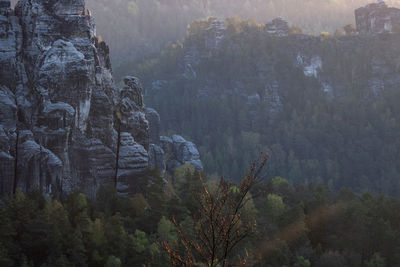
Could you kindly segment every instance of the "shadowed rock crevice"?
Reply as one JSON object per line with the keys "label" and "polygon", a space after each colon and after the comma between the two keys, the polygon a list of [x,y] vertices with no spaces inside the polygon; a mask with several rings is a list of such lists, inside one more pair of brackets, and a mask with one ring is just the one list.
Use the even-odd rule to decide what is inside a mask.
{"label": "shadowed rock crevice", "polygon": [[[78,189],[94,199],[99,188],[103,186],[113,185],[116,163],[118,128],[121,138],[117,189],[122,194],[129,194],[135,191],[136,180],[146,174],[147,169],[158,167],[163,174],[166,167],[163,149],[158,145],[160,127],[159,121],[160,117],[155,110],[147,109],[147,115],[153,126],[150,131],[142,94],[143,90],[139,80],[134,77],[126,77],[124,89],[116,88],[113,79],[108,46],[97,38],[93,17],[86,10],[84,0],[20,0],[14,10],[10,9],[10,0],[0,0],[0,195],[9,194],[13,191],[15,157],[18,153],[17,186],[26,191],[41,189],[48,194],[64,194]],[[117,127],[120,120],[121,128]]]}

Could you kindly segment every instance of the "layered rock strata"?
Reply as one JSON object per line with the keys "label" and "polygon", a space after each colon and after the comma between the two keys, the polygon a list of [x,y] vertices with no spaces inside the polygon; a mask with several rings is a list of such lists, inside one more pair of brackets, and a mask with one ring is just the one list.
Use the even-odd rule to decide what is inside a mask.
{"label": "layered rock strata", "polygon": [[[159,114],[154,110],[146,109],[143,102],[142,87],[138,79],[134,77],[126,77],[124,86],[121,90],[115,87],[113,79],[108,46],[98,40],[93,18],[85,8],[84,0],[20,0],[13,11],[8,0],[0,0],[0,195],[9,194],[14,188],[14,183],[25,191],[40,189],[49,194],[64,194],[78,189],[93,197],[101,186],[112,185],[115,177],[117,148],[119,147],[118,180],[118,189],[121,193],[128,194],[134,190],[135,181],[145,174],[147,169],[158,167],[163,173],[165,169],[164,151],[159,145]],[[153,126],[149,130],[149,119]],[[118,135],[121,142],[118,146]]]}
{"label": "layered rock strata", "polygon": [[379,0],[375,3],[370,3],[363,7],[359,8],[355,10],[355,14],[357,30],[360,33],[381,33],[385,32],[394,33],[400,33],[400,9],[392,7],[388,7],[386,3],[382,0]]}

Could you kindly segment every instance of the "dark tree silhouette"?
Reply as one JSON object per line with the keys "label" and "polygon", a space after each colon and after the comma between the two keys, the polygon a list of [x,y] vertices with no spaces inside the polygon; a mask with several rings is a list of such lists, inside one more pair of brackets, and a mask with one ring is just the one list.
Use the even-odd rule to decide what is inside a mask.
{"label": "dark tree silhouette", "polygon": [[18,157],[19,139],[19,131],[17,127],[16,131],[16,135],[15,150],[14,167],[14,173],[13,190],[13,196],[14,194],[15,196],[18,183]]}
{"label": "dark tree silhouette", "polygon": [[[261,173],[269,157],[270,156],[264,155],[259,162],[253,164],[249,172],[240,183],[240,187],[235,190],[234,184],[221,178],[218,186],[214,192],[210,192],[201,176],[202,190],[198,197],[200,207],[197,213],[194,217],[194,222],[193,229],[194,237],[187,233],[174,217],[173,221],[178,230],[181,248],[172,245],[167,241],[163,242],[162,246],[169,256],[172,266],[192,266],[199,262],[199,261],[209,267],[221,266],[225,267],[233,264],[228,261],[234,248],[254,231],[257,225],[255,220],[248,218],[244,218],[244,208],[251,199],[250,191],[258,181],[260,181]],[[235,265],[246,266],[246,258],[238,259]]]}
{"label": "dark tree silhouette", "polygon": [[120,144],[121,142],[121,114],[117,112],[118,130],[117,142],[116,155],[115,171],[114,182],[114,187],[116,191],[117,189],[118,178],[119,164]]}

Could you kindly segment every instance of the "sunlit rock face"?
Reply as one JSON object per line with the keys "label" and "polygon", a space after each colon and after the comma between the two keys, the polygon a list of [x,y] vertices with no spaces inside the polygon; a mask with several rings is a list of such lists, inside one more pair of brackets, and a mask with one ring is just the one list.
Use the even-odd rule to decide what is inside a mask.
{"label": "sunlit rock face", "polygon": [[[0,195],[12,193],[15,180],[18,187],[25,191],[41,189],[47,194],[62,195],[78,189],[94,199],[100,186],[112,186],[117,175],[117,190],[124,195],[133,193],[138,179],[145,175],[148,168],[159,168],[162,174],[166,167],[163,148],[159,147],[160,117],[155,110],[145,108],[142,94],[143,90],[139,79],[130,76],[125,78],[125,86],[121,90],[115,87],[113,79],[108,46],[103,42],[99,42],[96,36],[94,20],[86,9],[84,0],[20,0],[13,11],[8,0],[0,0]],[[153,126],[150,133],[146,112]],[[116,158],[118,147],[119,157],[118,164]],[[116,144],[120,135],[120,147]]]}
{"label": "sunlit rock face", "polygon": [[385,32],[394,33],[400,33],[400,9],[391,7],[388,7],[384,1],[381,0],[376,3],[372,3],[360,8],[355,11],[357,30],[360,33],[381,33]]}

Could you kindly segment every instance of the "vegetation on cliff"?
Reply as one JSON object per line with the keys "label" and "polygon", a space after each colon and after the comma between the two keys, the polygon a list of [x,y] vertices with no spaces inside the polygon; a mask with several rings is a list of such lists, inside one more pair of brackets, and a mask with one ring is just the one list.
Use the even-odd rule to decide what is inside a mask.
{"label": "vegetation on cliff", "polygon": [[[195,20],[210,17],[216,17],[225,18],[233,16],[239,16],[262,23],[269,21],[278,16],[289,19],[291,23],[299,26],[314,34],[318,34],[323,31],[334,33],[336,29],[340,30],[345,25],[354,23],[353,10],[375,0],[331,0],[327,1],[309,0],[304,1],[286,0],[272,0],[268,1],[252,0],[168,0],[120,0],[111,2],[107,0],[87,0],[87,6],[93,13],[96,18],[98,32],[111,47],[113,66],[121,65],[122,61],[139,59],[146,54],[159,51],[169,42],[174,42],[183,38],[186,31],[186,27]],[[388,0],[387,3],[391,6],[400,6],[397,0]]]}
{"label": "vegetation on cliff", "polygon": [[281,38],[266,33],[262,25],[239,19],[225,20],[226,32],[218,50],[206,48],[209,28],[215,20],[193,22],[184,42],[169,46],[161,54],[125,67],[142,76],[146,89],[146,102],[162,113],[162,128],[165,133],[179,132],[193,140],[199,148],[206,171],[239,179],[257,153],[268,148],[271,154],[269,173],[273,176],[282,176],[297,184],[312,180],[322,182],[332,188],[350,187],[359,192],[370,190],[399,196],[399,157],[400,145],[398,137],[400,114],[397,103],[400,96],[398,88],[398,56],[400,49],[398,35],[383,34],[377,37],[346,35],[330,36],[322,35],[318,37],[294,34]]}
{"label": "vegetation on cliff", "polygon": [[[150,172],[142,182],[143,193],[128,197],[119,197],[109,190],[101,190],[96,201],[88,200],[83,194],[74,193],[61,200],[45,197],[39,191],[26,195],[19,191],[14,198],[4,198],[0,206],[0,266],[9,266],[169,266],[170,262],[168,255],[161,247],[162,243],[178,244],[179,232],[172,222],[172,217],[176,220],[181,230],[191,233],[190,237],[195,241],[192,216],[200,205],[193,192],[202,192],[199,173],[187,166],[177,170],[174,176],[175,183],[166,185],[156,172]],[[250,191],[254,199],[246,203],[242,212],[242,218],[257,222],[257,227],[234,250],[229,259],[231,263],[237,263],[246,258],[247,266],[392,266],[400,261],[400,216],[394,210],[400,210],[400,200],[368,194],[356,195],[350,190],[334,192],[323,186],[310,183],[306,185],[294,187],[283,178],[277,177],[258,184]],[[217,180],[209,176],[205,181],[210,191],[217,186]],[[232,187],[230,194],[238,194],[239,190]],[[203,262],[200,257],[195,257],[199,262]]]}

